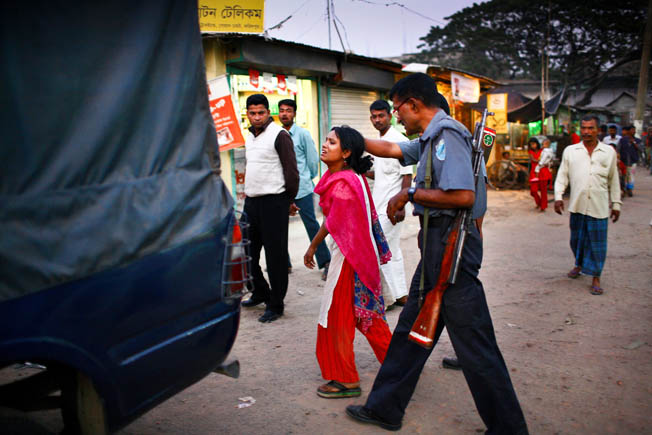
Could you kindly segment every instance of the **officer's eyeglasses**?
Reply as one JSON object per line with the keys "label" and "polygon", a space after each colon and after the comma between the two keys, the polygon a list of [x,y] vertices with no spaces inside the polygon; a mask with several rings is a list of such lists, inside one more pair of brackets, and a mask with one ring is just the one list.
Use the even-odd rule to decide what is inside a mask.
{"label": "officer's eyeglasses", "polygon": [[394,108],[392,112],[394,114],[395,114],[399,111],[401,106],[407,102],[407,101],[411,99],[411,98],[412,97],[408,98],[403,101],[395,107]]}

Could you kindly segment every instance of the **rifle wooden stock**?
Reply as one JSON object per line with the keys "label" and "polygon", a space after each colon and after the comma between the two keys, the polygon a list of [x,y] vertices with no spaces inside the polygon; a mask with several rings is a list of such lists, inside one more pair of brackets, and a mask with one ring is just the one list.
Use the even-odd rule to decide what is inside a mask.
{"label": "rifle wooden stock", "polygon": [[[425,300],[415,321],[408,336],[409,340],[425,348],[432,348],[434,344],[434,339],[439,317],[444,292],[448,286],[448,280],[455,257],[455,249],[459,238],[461,225],[463,222],[463,213],[458,213],[452,224],[447,238],[439,274],[436,284],[432,290],[427,293]],[[427,266],[422,263],[422,268]]]}

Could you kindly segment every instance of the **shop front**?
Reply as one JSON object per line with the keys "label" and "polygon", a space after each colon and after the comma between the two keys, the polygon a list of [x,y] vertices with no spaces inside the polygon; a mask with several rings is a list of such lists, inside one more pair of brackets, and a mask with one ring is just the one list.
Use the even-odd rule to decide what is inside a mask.
{"label": "shop front", "polygon": [[330,124],[331,128],[334,126],[347,125],[356,129],[361,132],[363,136],[370,137],[375,137],[379,134],[370,121],[370,113],[369,108],[372,103],[381,97],[379,91],[332,87],[329,88],[330,116]]}
{"label": "shop front", "polygon": [[[395,81],[395,75],[401,71],[401,65],[392,62],[317,48],[300,44],[264,38],[256,35],[226,34],[205,34],[203,38],[208,83],[221,77],[228,83],[228,89],[242,137],[247,137],[249,124],[246,114],[246,100],[248,96],[258,93],[266,95],[270,103],[270,111],[274,121],[280,124],[278,116],[278,102],[284,99],[293,99],[297,105],[296,124],[309,130],[318,152],[322,140],[332,126],[346,124],[360,130],[364,135],[373,136],[378,135],[369,121],[369,105],[391,87]],[[224,146],[220,144],[222,175],[237,201],[236,207],[241,209],[244,198],[244,171],[245,165],[243,144],[233,142]]]}

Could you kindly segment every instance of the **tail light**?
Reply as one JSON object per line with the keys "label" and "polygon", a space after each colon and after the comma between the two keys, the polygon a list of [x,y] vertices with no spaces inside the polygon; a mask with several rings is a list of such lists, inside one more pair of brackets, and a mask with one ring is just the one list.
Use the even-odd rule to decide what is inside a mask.
{"label": "tail light", "polygon": [[228,302],[242,297],[246,290],[247,285],[251,280],[250,270],[251,262],[251,257],[248,252],[250,243],[248,236],[248,229],[249,225],[246,220],[246,216],[239,212],[235,212],[231,219],[230,227],[225,240],[225,253],[222,278],[222,295],[224,300]]}

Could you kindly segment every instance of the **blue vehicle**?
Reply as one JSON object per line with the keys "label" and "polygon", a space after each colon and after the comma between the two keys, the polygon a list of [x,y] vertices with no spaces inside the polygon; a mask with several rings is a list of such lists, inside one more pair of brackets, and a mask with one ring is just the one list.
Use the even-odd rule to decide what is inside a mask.
{"label": "blue vehicle", "polygon": [[209,109],[196,2],[168,0],[144,1],[79,2],[73,5],[36,0],[31,2],[7,1],[0,6],[1,37],[0,94],[0,281],[0,369],[27,362],[44,367],[37,375],[0,385],[0,406],[26,410],[62,408],[67,433],[103,433],[117,430],[161,402],[215,370],[237,376],[237,364],[226,362],[238,331],[241,296],[248,276],[245,229],[233,210],[233,201],[222,180],[216,134]]}

